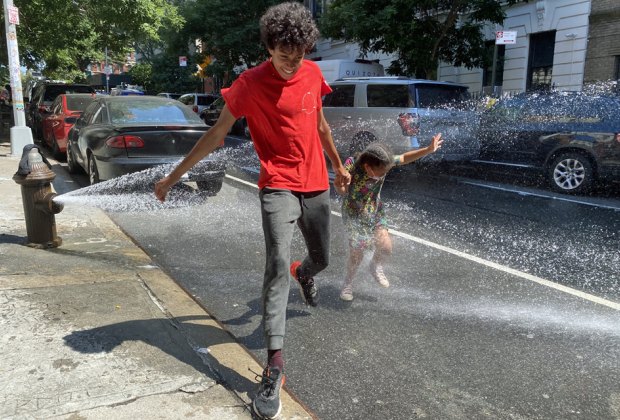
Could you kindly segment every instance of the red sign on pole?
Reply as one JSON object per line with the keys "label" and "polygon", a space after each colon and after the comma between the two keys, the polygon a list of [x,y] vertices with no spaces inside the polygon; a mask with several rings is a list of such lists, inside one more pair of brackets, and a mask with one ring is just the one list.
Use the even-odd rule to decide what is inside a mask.
{"label": "red sign on pole", "polygon": [[9,22],[10,24],[19,25],[19,12],[17,7],[13,6],[9,6],[7,7],[8,11]]}

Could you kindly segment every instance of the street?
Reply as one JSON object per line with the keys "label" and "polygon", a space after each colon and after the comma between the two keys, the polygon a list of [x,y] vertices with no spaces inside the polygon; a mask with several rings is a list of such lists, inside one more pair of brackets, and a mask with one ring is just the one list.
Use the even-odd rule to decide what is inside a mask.
{"label": "street", "polygon": [[[289,389],[321,419],[393,418],[466,419],[482,418],[505,419],[613,419],[620,418],[620,327],[617,320],[620,301],[618,240],[620,201],[614,192],[606,197],[576,197],[554,194],[544,190],[434,172],[404,170],[390,175],[382,193],[393,228],[394,254],[386,270],[392,286],[385,290],[376,285],[363,265],[354,286],[354,300],[348,304],[338,299],[347,255],[338,197],[333,197],[331,264],[317,279],[321,298],[318,308],[304,307],[295,284],[291,287],[284,355]],[[226,155],[239,164],[230,168],[222,191],[199,206],[138,213],[111,213],[112,218],[244,345],[260,360],[265,358],[260,321],[260,293],[264,262],[263,243],[257,190],[249,184],[255,178],[250,157],[239,158],[244,151]],[[291,258],[303,258],[303,242],[299,233],[294,240]]]}

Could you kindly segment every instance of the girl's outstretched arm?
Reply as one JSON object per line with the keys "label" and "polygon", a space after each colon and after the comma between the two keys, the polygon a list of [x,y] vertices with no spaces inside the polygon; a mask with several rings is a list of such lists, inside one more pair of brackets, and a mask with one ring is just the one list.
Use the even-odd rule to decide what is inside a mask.
{"label": "girl's outstretched arm", "polygon": [[440,132],[433,137],[430,145],[425,148],[412,150],[402,154],[401,164],[407,164],[415,161],[438,150],[443,142]]}

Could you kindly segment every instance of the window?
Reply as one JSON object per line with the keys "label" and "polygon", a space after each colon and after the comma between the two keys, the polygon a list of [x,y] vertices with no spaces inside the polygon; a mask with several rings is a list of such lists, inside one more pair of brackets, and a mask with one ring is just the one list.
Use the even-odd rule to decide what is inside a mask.
{"label": "window", "polygon": [[447,86],[435,84],[416,84],[418,104],[418,108],[443,108],[452,105],[456,105],[467,99],[468,99],[468,92],[466,87],[454,86]]}
{"label": "window", "polygon": [[354,105],[355,85],[343,85],[341,86],[332,86],[332,93],[326,95],[323,101],[323,106],[332,107],[353,107]]}
{"label": "window", "polygon": [[410,106],[409,84],[389,85],[371,84],[367,86],[367,97],[368,107],[387,107],[406,108]]}
{"label": "window", "polygon": [[549,90],[552,86],[552,73],[556,31],[548,31],[530,35],[530,45],[528,69],[527,90]]}
{"label": "window", "polygon": [[492,81],[494,48],[497,47],[497,53],[495,75],[495,86],[503,86],[503,77],[505,54],[505,45],[495,45],[495,41],[490,41],[486,43],[487,47],[486,52],[485,63],[489,63],[483,68],[483,86],[491,86]]}

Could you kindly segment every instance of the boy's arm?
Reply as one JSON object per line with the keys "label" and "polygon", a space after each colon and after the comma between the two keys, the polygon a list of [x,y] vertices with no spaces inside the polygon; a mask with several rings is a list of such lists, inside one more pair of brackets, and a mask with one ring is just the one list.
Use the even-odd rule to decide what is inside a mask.
{"label": "boy's arm", "polygon": [[202,135],[196,144],[181,162],[181,163],[174,168],[170,174],[163,178],[155,184],[155,194],[158,199],[163,202],[170,188],[179,181],[182,175],[191,169],[198,162],[208,155],[220,145],[234,123],[236,119],[225,105],[218,119],[212,127]]}
{"label": "boy's arm", "polygon": [[412,150],[405,153],[401,155],[402,157],[401,165],[410,163],[436,151],[440,148],[443,141],[441,138],[441,133],[438,133],[433,137],[430,145],[425,148]]}
{"label": "boy's arm", "polygon": [[348,187],[351,180],[351,176],[342,163],[335,147],[329,125],[324,116],[322,109],[320,109],[318,113],[318,131],[321,143],[323,148],[331,162],[335,174],[334,185],[338,191],[338,187]]}

